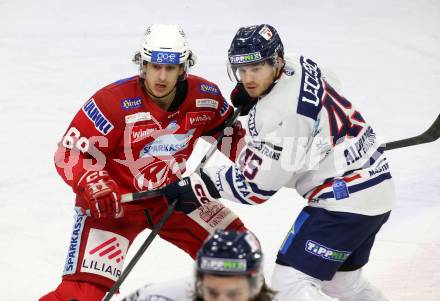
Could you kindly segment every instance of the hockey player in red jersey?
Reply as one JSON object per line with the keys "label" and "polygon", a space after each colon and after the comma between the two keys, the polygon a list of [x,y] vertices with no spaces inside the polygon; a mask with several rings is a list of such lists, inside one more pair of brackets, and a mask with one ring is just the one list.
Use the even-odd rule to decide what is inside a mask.
{"label": "hockey player in red jersey", "polygon": [[[76,194],[76,215],[61,284],[57,288],[39,299],[45,301],[57,301],[75,299],[83,301],[101,300],[121,273],[128,248],[139,233],[146,228],[152,228],[162,217],[168,206],[166,199],[161,197],[121,205],[121,194],[159,188],[178,179],[185,168],[185,162],[191,153],[196,139],[202,136],[218,136],[233,111],[215,84],[200,77],[188,74],[188,69],[195,63],[194,56],[188,46],[184,32],[179,26],[155,24],[147,29],[141,50],[135,56],[134,61],[140,64],[140,75],[118,81],[99,90],[86,102],[73,119],[55,154],[55,162],[58,173]],[[235,214],[219,202],[211,202],[195,210],[190,209],[173,213],[160,232],[160,236],[186,252],[194,258],[202,243],[216,229],[244,230],[243,223]]]}

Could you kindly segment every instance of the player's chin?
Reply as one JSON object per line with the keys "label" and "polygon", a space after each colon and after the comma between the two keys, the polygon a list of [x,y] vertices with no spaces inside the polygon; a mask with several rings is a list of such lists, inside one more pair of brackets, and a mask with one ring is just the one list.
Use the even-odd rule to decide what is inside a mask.
{"label": "player's chin", "polygon": [[253,98],[255,98],[259,96],[260,95],[260,91],[259,91],[258,87],[254,87],[250,88],[247,87],[245,88],[248,94]]}
{"label": "player's chin", "polygon": [[170,90],[168,87],[155,87],[153,93],[154,91],[154,94],[158,97],[162,97],[168,94],[169,94]]}

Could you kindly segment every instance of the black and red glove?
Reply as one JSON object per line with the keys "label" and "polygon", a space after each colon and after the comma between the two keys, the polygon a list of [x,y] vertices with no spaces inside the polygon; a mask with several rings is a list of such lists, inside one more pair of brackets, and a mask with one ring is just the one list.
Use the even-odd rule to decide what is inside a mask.
{"label": "black and red glove", "polygon": [[184,213],[189,214],[204,204],[206,204],[220,197],[219,193],[212,182],[207,175],[201,172],[201,176],[195,173],[178,181],[171,183],[164,188],[164,193],[167,200],[170,204],[177,199],[176,210]]}
{"label": "black and red glove", "polygon": [[248,94],[244,87],[242,83],[237,83],[235,87],[231,92],[230,97],[232,103],[234,107],[242,107],[240,115],[243,116],[247,115],[252,108],[256,103],[257,101]]}
{"label": "black and red glove", "polygon": [[78,183],[78,188],[82,197],[87,203],[91,215],[95,218],[106,218],[108,217],[119,218],[123,217],[123,208],[121,202],[121,195],[120,190],[117,184],[109,175],[107,171],[103,170],[101,171],[88,172]]}

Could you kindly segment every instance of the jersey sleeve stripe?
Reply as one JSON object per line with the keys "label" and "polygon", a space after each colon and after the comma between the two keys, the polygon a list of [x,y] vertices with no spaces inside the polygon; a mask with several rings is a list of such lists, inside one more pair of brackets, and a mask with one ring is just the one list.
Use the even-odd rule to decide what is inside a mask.
{"label": "jersey sleeve stripe", "polygon": [[259,188],[257,184],[253,183],[249,183],[250,186],[253,192],[259,194],[263,196],[269,196],[269,197],[274,195],[277,191],[275,190],[264,190]]}
{"label": "jersey sleeve stripe", "polygon": [[248,205],[252,205],[245,199],[244,199],[236,189],[234,185],[234,181],[233,179],[232,172],[233,168],[231,167],[226,171],[225,176],[225,177],[229,186],[231,191],[236,199],[237,199],[242,203]]}
{"label": "jersey sleeve stripe", "polygon": [[[312,192],[307,198],[309,201],[313,199],[318,193],[325,189],[333,186],[334,180],[332,180],[330,181],[325,183],[315,188]],[[354,175],[349,177],[345,177],[341,179],[346,183],[350,182],[357,179],[361,178],[361,175],[357,174]]]}
{"label": "jersey sleeve stripe", "polygon": [[254,195],[255,196],[250,196],[249,199],[258,204],[264,203],[264,202],[268,200],[268,198],[260,198]]}
{"label": "jersey sleeve stripe", "polygon": [[[355,193],[379,184],[386,180],[390,179],[392,178],[391,173],[387,172],[369,180],[361,183],[350,186],[348,188],[349,193]],[[334,198],[334,194],[333,191],[329,191],[331,192],[327,192],[320,195],[319,196],[320,199],[325,199]]]}

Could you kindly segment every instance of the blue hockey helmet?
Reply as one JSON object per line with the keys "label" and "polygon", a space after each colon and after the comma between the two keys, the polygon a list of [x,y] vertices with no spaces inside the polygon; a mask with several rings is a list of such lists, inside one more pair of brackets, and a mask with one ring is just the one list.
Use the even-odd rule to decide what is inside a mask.
{"label": "blue hockey helmet", "polygon": [[206,274],[224,276],[246,276],[250,279],[251,294],[254,296],[258,295],[264,283],[264,278],[262,268],[263,257],[260,244],[255,235],[249,231],[242,232],[234,231],[216,230],[204,243],[197,255],[196,264],[197,283],[196,284],[199,295],[201,290],[201,281],[202,275]]}
{"label": "blue hockey helmet", "polygon": [[277,56],[283,58],[284,54],[284,48],[282,42],[278,33],[273,26],[266,24],[260,24],[262,25],[257,25],[242,27],[238,30],[231,43],[231,45],[228,51],[228,71],[231,76],[229,71],[233,71],[235,77],[235,70],[242,65],[252,64],[268,60],[273,65],[275,65]]}

